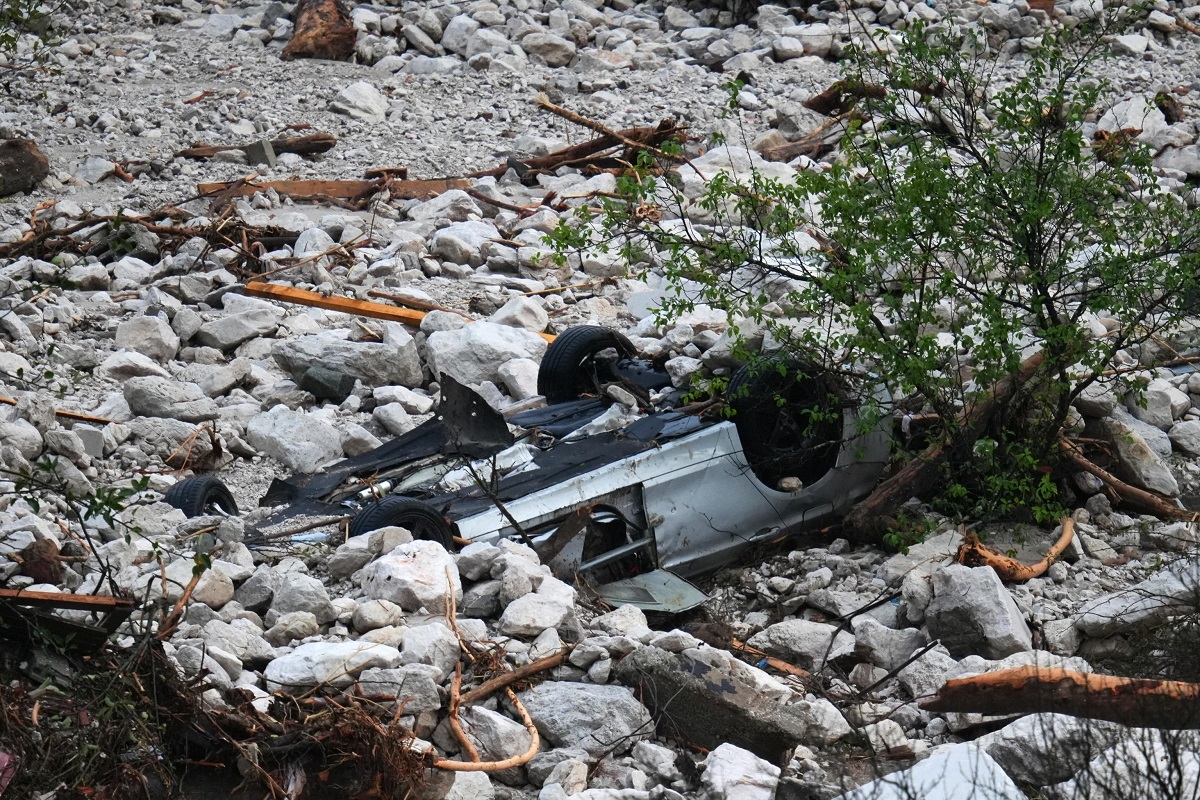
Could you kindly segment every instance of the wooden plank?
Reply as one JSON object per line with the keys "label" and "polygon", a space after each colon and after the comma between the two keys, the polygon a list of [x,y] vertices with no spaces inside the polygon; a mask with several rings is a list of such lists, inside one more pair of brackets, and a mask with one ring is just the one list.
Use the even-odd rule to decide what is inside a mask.
{"label": "wooden plank", "polygon": [[252,181],[248,183],[230,182],[198,183],[198,194],[203,197],[227,192],[231,196],[248,196],[272,188],[280,194],[296,199],[307,199],[329,197],[346,200],[358,199],[380,190],[387,188],[393,197],[404,199],[427,199],[441,194],[451,189],[463,189],[471,187],[471,180],[463,178],[417,180],[377,179]]}
{"label": "wooden plank", "polygon": [[33,607],[93,611],[131,610],[136,605],[132,599],[119,597],[28,591],[9,589],[0,589],[0,602],[10,602],[17,605]]}
{"label": "wooden plank", "polygon": [[281,181],[256,181],[239,185],[237,181],[204,183],[198,184],[198,192],[202,197],[227,192],[234,196],[247,196],[273,188],[280,194],[297,199],[308,197],[325,196],[346,199],[355,198],[380,186],[380,182],[369,180],[285,180]]}
{"label": "wooden plank", "polygon": [[[394,306],[335,295],[325,296],[319,293],[275,284],[252,281],[244,287],[245,293],[253,296],[362,316],[400,322],[418,327],[427,312],[401,308]],[[555,337],[549,334],[539,333],[547,342],[552,342]]]}

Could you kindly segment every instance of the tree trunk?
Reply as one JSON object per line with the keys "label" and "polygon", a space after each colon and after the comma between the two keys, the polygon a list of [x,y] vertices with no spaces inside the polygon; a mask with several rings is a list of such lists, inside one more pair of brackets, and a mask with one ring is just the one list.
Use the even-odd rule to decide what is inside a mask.
{"label": "tree trunk", "polygon": [[281,59],[309,58],[346,61],[353,55],[357,34],[342,0],[299,0],[293,16],[294,34],[281,53]]}
{"label": "tree trunk", "polygon": [[934,697],[919,704],[924,710],[992,714],[1033,713],[1059,713],[1081,718],[1105,720],[1131,726],[1183,730],[1200,729],[1200,684],[1102,675],[1035,666],[1027,666],[947,681]]}
{"label": "tree trunk", "polygon": [[1016,373],[995,385],[986,397],[962,412],[958,419],[958,429],[949,441],[936,442],[883,482],[869,495],[853,507],[843,521],[848,534],[856,541],[877,543],[897,525],[897,511],[912,497],[927,497],[942,479],[941,467],[959,454],[970,451],[971,447],[987,429],[993,417],[1018,390],[1035,376],[1044,363],[1044,353],[1038,352],[1023,361]]}

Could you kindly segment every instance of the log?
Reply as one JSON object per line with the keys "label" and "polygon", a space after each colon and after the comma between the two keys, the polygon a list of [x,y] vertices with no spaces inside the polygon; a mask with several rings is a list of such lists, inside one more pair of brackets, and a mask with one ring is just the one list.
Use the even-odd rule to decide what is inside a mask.
{"label": "log", "polygon": [[[316,133],[297,137],[281,137],[269,141],[275,153],[292,153],[300,155],[312,155],[327,152],[336,145],[338,139],[331,133]],[[247,145],[213,145],[198,143],[173,154],[174,156],[198,160],[208,159],[222,152],[246,149]]]}
{"label": "log", "polygon": [[34,141],[27,139],[8,139],[0,143],[0,198],[20,192],[31,192],[49,175],[49,161]]}
{"label": "log", "polygon": [[295,32],[281,53],[282,60],[292,60],[296,58],[310,58],[340,61],[348,61],[354,53],[357,34],[348,12],[342,0],[299,0],[293,16]]}
{"label": "log", "polygon": [[853,507],[843,520],[848,532],[857,541],[876,543],[897,524],[896,513],[910,497],[928,495],[941,481],[941,467],[961,448],[973,444],[984,432],[998,406],[1011,397],[1022,386],[1032,379],[1044,363],[1045,354],[1039,351],[1025,360],[1010,377],[997,383],[985,398],[966,409],[959,415],[957,431],[950,441],[934,442],[915,458],[883,482],[869,495]]}
{"label": "log", "polygon": [[990,715],[1021,713],[1058,713],[1081,718],[1111,721],[1131,726],[1181,730],[1200,729],[1200,684],[1093,674],[1046,667],[1026,666],[947,681],[934,697],[921,702],[920,706],[927,711],[978,713]]}
{"label": "log", "polygon": [[1174,505],[1167,498],[1128,484],[1092,462],[1084,456],[1078,445],[1065,438],[1059,438],[1060,450],[1076,465],[1100,479],[1124,501],[1164,518],[1185,520],[1193,522],[1200,521],[1200,514]]}
{"label": "log", "polygon": [[963,542],[958,549],[955,559],[958,563],[971,567],[982,566],[991,566],[1003,581],[1009,582],[1024,581],[1038,577],[1045,573],[1071,542],[1074,534],[1074,520],[1066,516],[1061,522],[1062,532],[1058,540],[1047,552],[1044,558],[1032,565],[1027,565],[1001,553],[996,549],[983,544],[975,533],[968,531],[963,533]]}

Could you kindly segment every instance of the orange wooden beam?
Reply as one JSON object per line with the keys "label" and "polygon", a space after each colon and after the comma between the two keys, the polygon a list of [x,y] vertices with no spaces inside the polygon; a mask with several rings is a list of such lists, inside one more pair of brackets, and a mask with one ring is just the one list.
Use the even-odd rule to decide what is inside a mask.
{"label": "orange wooden beam", "polygon": [[[253,281],[246,284],[244,291],[253,296],[362,316],[400,322],[417,327],[428,312],[407,309],[394,306],[335,295],[325,296],[319,293],[281,285]],[[552,334],[539,333],[547,342],[551,342],[556,338]]]}

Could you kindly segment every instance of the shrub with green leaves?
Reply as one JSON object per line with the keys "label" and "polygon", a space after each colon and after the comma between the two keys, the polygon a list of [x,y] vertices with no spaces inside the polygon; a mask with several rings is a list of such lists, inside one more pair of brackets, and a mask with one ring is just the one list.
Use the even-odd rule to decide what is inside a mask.
{"label": "shrub with green leaves", "polygon": [[[1086,134],[1109,97],[1107,36],[1128,20],[1110,19],[1092,26],[1046,29],[1038,48],[1002,65],[979,32],[968,28],[915,26],[901,36],[852,47],[843,66],[843,93],[854,101],[838,123],[846,129],[832,164],[810,162],[791,175],[739,148],[709,151],[727,155],[728,169],[697,186],[696,167],[684,162],[664,173],[647,157],[619,183],[619,198],[562,226],[552,238],[561,256],[573,249],[618,249],[634,270],[651,268],[664,274],[672,291],[660,314],[669,319],[701,302],[727,310],[743,334],[756,330],[786,350],[833,369],[868,369],[887,383],[896,398],[914,398],[942,421],[932,438],[952,452],[952,509],[999,516],[1029,504],[1051,514],[1054,501],[1046,470],[1073,399],[1111,364],[1116,352],[1167,332],[1179,319],[1200,265],[1200,227],[1195,210],[1157,181],[1147,143],[1126,131],[1095,142]],[[988,413],[985,448],[975,446],[980,430],[959,426],[960,413],[981,403],[1035,352],[1044,360]],[[737,109],[735,82],[729,108]],[[1105,331],[1101,319],[1120,323]]]}
{"label": "shrub with green leaves", "polygon": [[[45,41],[49,12],[43,7],[41,0],[0,0],[0,61],[12,62],[18,54],[21,36],[30,34],[36,37],[35,55],[39,52]],[[13,63],[3,65],[11,68]]]}

